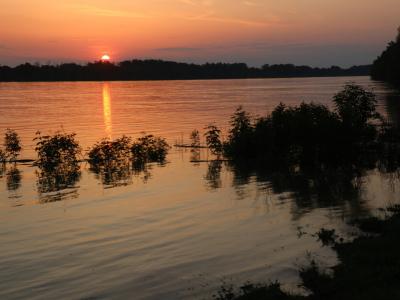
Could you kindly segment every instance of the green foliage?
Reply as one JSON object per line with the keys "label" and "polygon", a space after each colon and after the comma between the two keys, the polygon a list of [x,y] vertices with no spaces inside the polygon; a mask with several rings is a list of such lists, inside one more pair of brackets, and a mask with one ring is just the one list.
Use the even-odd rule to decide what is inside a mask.
{"label": "green foliage", "polygon": [[214,124],[210,124],[205,128],[206,130],[205,134],[207,147],[208,147],[213,154],[217,155],[221,155],[222,153],[223,148],[221,140],[221,132]]}
{"label": "green foliage", "polygon": [[130,137],[124,136],[120,138],[113,141],[107,140],[109,139],[104,139],[97,143],[89,149],[88,155],[90,164],[102,164],[129,159],[130,155],[131,141]]}
{"label": "green foliage", "polygon": [[135,161],[161,162],[165,160],[167,154],[170,148],[168,144],[165,139],[151,135],[145,135],[137,139],[138,140],[132,144],[131,150],[133,157]]}
{"label": "green foliage", "polygon": [[36,161],[36,165],[43,169],[48,170],[54,170],[60,167],[70,169],[76,169],[78,162],[78,157],[81,152],[81,148],[75,138],[76,133],[68,134],[62,132],[58,132],[51,136],[47,135],[43,136],[37,131],[37,137],[33,140],[37,142],[36,143],[35,151],[37,152],[38,158]]}
{"label": "green foliage", "polygon": [[4,143],[5,151],[7,158],[11,160],[12,161],[16,160],[22,148],[21,145],[20,139],[18,135],[15,131],[11,129],[7,129],[4,138]]}

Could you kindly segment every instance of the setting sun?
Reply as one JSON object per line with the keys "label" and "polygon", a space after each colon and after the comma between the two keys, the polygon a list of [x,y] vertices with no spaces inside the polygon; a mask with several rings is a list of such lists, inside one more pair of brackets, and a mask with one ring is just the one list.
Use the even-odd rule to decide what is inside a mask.
{"label": "setting sun", "polygon": [[106,54],[104,54],[101,58],[102,61],[110,61],[110,56]]}

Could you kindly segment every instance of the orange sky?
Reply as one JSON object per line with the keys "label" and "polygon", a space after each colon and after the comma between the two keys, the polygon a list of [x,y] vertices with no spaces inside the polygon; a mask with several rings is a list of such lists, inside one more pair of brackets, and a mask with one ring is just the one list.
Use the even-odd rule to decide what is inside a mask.
{"label": "orange sky", "polygon": [[265,63],[288,63],[319,65],[345,65],[368,63],[384,48],[387,42],[395,37],[397,27],[400,23],[400,0],[207,0],[26,0],[0,0],[0,64],[14,64],[26,61],[53,62],[75,61],[80,62],[93,61],[106,52],[115,60],[135,58],[158,58],[197,62],[216,61],[243,61],[255,66]]}

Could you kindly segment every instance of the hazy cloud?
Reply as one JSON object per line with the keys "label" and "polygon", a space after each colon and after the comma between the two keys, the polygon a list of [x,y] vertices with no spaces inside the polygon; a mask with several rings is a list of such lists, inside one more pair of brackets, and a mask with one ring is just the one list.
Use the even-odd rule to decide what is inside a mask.
{"label": "hazy cloud", "polygon": [[154,49],[155,51],[168,52],[190,52],[202,50],[202,48],[184,47],[167,47],[165,48],[158,48]]}

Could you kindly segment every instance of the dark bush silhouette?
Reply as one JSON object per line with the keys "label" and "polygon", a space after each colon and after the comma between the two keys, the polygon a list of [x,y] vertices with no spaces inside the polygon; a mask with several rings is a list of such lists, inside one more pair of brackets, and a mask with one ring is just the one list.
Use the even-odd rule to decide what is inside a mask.
{"label": "dark bush silhouette", "polygon": [[198,130],[196,129],[192,131],[190,135],[191,144],[189,145],[193,148],[199,148],[201,144],[200,139],[200,134]]}
{"label": "dark bush silhouette", "polygon": [[124,136],[115,140],[111,141],[107,139],[102,140],[90,148],[88,154],[90,166],[90,170],[96,174],[104,186],[113,187],[126,185],[130,183],[131,179],[131,169],[130,165],[131,161],[131,150],[132,138]]}
{"label": "dark bush silhouette", "polygon": [[42,136],[40,132],[37,132],[37,137],[33,140],[37,142],[36,143],[35,151],[37,152],[38,158],[35,163],[37,165],[41,168],[47,170],[53,170],[59,167],[68,168],[76,168],[79,161],[78,157],[81,152],[81,148],[78,143],[75,139],[76,133],[69,134],[58,132],[52,136]]}
{"label": "dark bush silhouette", "polygon": [[213,154],[218,155],[222,154],[223,148],[221,140],[221,131],[213,124],[211,124],[206,127],[206,131],[204,135],[206,139],[206,144],[210,150]]}
{"label": "dark bush silhouette", "polygon": [[151,135],[145,135],[137,139],[132,145],[131,150],[134,161],[153,162],[160,162],[164,161],[168,152],[170,147],[165,139]]}
{"label": "dark bush silhouette", "polygon": [[[268,116],[253,120],[240,106],[231,118],[231,126],[227,140],[223,145],[224,155],[233,159],[262,159],[278,164],[309,164],[325,162],[336,163],[351,155],[357,155],[371,151],[383,145],[383,133],[377,125],[382,125],[382,118],[376,111],[376,100],[374,94],[365,90],[361,87],[350,83],[340,92],[334,96],[335,111],[330,111],[326,106],[312,103],[308,104],[304,103],[294,107],[288,107],[283,104],[278,105]],[[213,144],[221,143],[218,135],[214,135]],[[391,127],[387,126],[387,134]],[[217,132],[217,128],[212,129]]]}
{"label": "dark bush silhouette", "polygon": [[18,135],[15,131],[11,129],[7,129],[4,138],[4,143],[5,151],[7,158],[11,161],[15,161],[19,155],[22,148],[21,145],[20,139]]}
{"label": "dark bush silhouette", "polygon": [[109,139],[104,139],[96,144],[91,148],[89,150],[88,155],[90,163],[94,165],[100,165],[109,163],[122,161],[131,159],[130,158],[131,138],[124,136],[120,138],[113,141],[107,140]]}
{"label": "dark bush silhouette", "polygon": [[[76,183],[80,180],[81,174],[79,162],[79,156],[81,153],[81,148],[75,138],[75,133],[69,134],[61,132],[57,132],[53,135],[42,136],[38,131],[37,136],[34,140],[36,141],[36,150],[38,158],[35,162],[39,169],[36,171],[37,179],[37,185],[40,201],[40,203],[54,202],[73,197],[77,197],[77,190],[75,188]],[[69,188],[73,190],[68,191]],[[46,195],[48,193],[54,193]]]}

